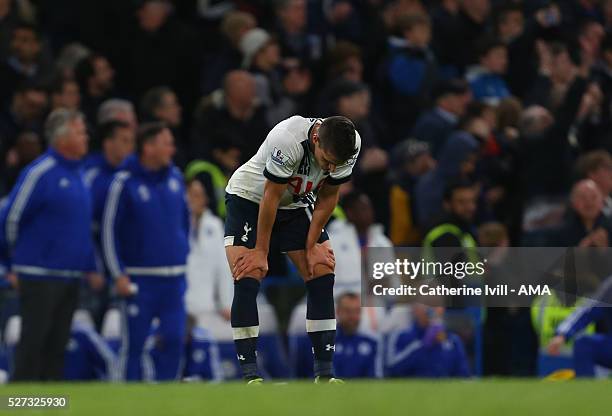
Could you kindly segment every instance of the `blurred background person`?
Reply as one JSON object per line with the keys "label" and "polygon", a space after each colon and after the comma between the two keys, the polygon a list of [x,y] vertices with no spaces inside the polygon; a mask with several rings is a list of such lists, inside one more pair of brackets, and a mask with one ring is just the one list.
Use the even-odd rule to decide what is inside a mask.
{"label": "blurred background person", "polygon": [[16,353],[14,380],[61,380],[63,376],[64,352],[69,335],[72,316],[77,306],[80,278],[86,275],[91,285],[98,290],[103,286],[103,280],[96,272],[93,242],[91,236],[91,202],[79,169],[80,161],[86,154],[88,139],[82,114],[71,110],[59,109],[50,114],[45,124],[45,132],[49,147],[48,152],[27,167],[21,176],[0,213],[0,227],[3,231],[0,246],[12,264],[10,279],[14,285],[19,287],[20,312],[22,323],[22,330]]}

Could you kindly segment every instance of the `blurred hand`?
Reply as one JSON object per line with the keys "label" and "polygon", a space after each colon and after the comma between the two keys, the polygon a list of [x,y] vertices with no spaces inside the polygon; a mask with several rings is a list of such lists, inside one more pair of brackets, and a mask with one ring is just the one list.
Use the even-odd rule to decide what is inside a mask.
{"label": "blurred hand", "polygon": [[125,275],[118,277],[115,281],[115,285],[116,293],[120,296],[124,297],[128,297],[132,295],[131,282],[130,278],[126,275]]}
{"label": "blurred hand", "polygon": [[96,272],[94,273],[88,273],[87,272],[86,277],[91,288],[95,291],[100,291],[105,285],[105,281],[104,277],[100,274]]}
{"label": "blurred hand", "polygon": [[226,321],[230,321],[231,317],[231,309],[227,308],[223,309],[222,308],[219,312],[219,316],[220,314]]}
{"label": "blurred hand", "polygon": [[10,272],[6,275],[6,278],[14,289],[17,290],[18,290],[19,286],[18,277],[16,273]]}
{"label": "blurred hand", "polygon": [[561,335],[556,335],[558,336],[553,337],[549,343],[547,347],[547,350],[548,354],[555,356],[559,355],[561,351],[561,349],[565,343],[566,342],[565,337]]}

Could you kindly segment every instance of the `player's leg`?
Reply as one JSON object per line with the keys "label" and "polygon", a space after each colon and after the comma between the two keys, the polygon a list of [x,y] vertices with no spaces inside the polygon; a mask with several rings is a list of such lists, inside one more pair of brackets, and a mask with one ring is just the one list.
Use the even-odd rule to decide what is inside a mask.
{"label": "player's leg", "polygon": [[612,368],[612,337],[606,335],[596,334],[583,336],[577,339],[574,344],[574,366],[577,377],[595,377],[595,366],[598,365],[608,368]]}
{"label": "player's leg", "polygon": [[[288,255],[306,282],[307,294],[307,305],[306,328],[313,347],[314,357],[314,377],[329,378],[333,377],[333,356],[335,349],[336,323],[333,293],[334,279],[334,270],[324,265],[315,265],[313,277],[308,277],[308,268],[304,250],[288,251]],[[324,241],[323,244],[331,247],[329,241]]]}
{"label": "player's leg", "polygon": [[184,303],[184,295],[186,287],[186,282],[185,277],[179,277],[165,282],[161,288],[164,292],[159,294],[161,303],[159,313],[160,324],[159,331],[162,338],[162,342],[158,352],[159,359],[156,368],[156,380],[176,380],[181,378],[179,372],[184,354],[185,329],[187,316]]}
{"label": "player's leg", "polygon": [[[256,360],[257,339],[259,331],[259,320],[256,300],[260,286],[260,281],[265,277],[262,272],[256,271],[250,275],[234,281],[234,291],[231,312],[231,325],[238,359],[245,379],[250,380],[260,378]],[[227,259],[231,270],[238,259],[248,250],[255,246],[258,211],[258,205],[233,195],[229,195],[226,199],[225,245]]]}

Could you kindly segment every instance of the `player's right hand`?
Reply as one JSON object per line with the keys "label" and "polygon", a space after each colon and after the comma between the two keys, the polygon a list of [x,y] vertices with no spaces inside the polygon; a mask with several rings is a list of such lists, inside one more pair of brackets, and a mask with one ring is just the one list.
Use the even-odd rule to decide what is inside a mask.
{"label": "player's right hand", "polygon": [[120,296],[124,297],[128,297],[132,295],[132,290],[130,278],[126,275],[122,275],[115,280],[115,285],[116,293]]}
{"label": "player's right hand", "polygon": [[232,275],[235,280],[239,280],[244,277],[264,277],[268,272],[267,253],[263,250],[262,250],[256,248],[247,250],[246,252],[238,257],[232,268]]}
{"label": "player's right hand", "polygon": [[560,354],[562,348],[566,341],[565,337],[561,335],[556,335],[558,336],[553,337],[549,343],[547,347],[547,352],[551,355],[556,356]]}

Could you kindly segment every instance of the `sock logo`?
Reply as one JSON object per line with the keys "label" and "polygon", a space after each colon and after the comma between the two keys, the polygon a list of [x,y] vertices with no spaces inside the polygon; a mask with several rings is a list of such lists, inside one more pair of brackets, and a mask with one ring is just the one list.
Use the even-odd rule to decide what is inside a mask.
{"label": "sock logo", "polygon": [[325,349],[327,351],[335,351],[335,345],[330,344],[326,344]]}
{"label": "sock logo", "polygon": [[241,241],[243,242],[247,242],[248,240],[248,234],[252,229],[252,227],[249,227],[248,221],[247,223],[246,221],[244,228],[243,228],[245,232],[243,236],[241,237]]}
{"label": "sock logo", "polygon": [[244,356],[245,355],[240,354],[238,356],[237,354],[237,359],[240,361],[244,361],[246,360]]}

